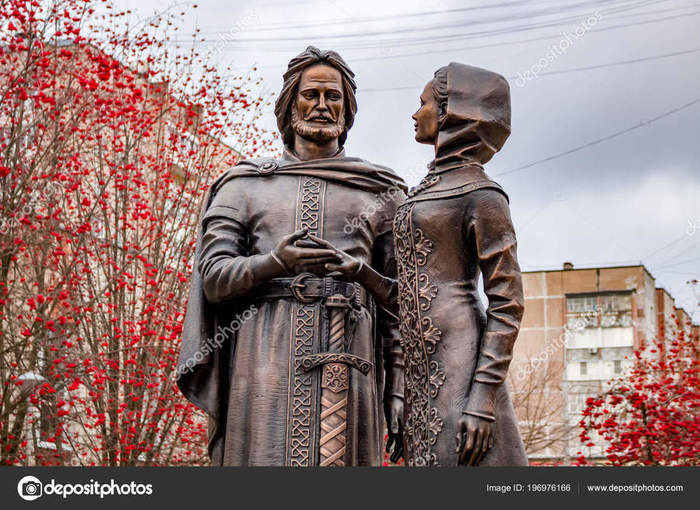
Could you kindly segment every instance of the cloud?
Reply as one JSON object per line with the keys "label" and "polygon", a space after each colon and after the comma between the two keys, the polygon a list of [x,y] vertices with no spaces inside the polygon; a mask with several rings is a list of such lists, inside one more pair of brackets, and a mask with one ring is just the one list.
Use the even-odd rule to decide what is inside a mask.
{"label": "cloud", "polygon": [[[594,190],[587,188],[566,194],[556,193],[537,208],[529,209],[514,207],[513,216],[519,243],[519,257],[524,268],[560,267],[563,261],[570,261],[577,265],[635,263],[641,260],[657,279],[657,286],[667,287],[689,311],[696,307],[686,289],[685,282],[693,277],[700,278],[700,259],[700,241],[700,229],[693,235],[688,235],[688,221],[700,220],[700,181],[695,174],[688,179],[683,169],[662,167],[652,174],[644,174],[638,179],[627,182],[624,186],[604,187]],[[658,250],[674,241],[667,249]]]}

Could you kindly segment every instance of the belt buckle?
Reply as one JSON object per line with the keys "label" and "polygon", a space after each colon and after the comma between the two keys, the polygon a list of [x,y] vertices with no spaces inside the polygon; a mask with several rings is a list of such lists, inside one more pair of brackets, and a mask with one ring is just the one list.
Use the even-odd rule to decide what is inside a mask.
{"label": "belt buckle", "polygon": [[316,300],[312,297],[304,296],[302,292],[307,286],[303,282],[308,278],[314,277],[313,273],[302,273],[297,275],[289,285],[291,291],[293,296],[300,302],[305,303],[311,303]]}

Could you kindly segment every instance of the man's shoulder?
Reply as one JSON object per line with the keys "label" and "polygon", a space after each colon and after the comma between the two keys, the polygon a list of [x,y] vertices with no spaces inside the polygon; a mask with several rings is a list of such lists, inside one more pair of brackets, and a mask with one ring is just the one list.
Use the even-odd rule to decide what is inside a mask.
{"label": "man's shoulder", "polygon": [[[240,188],[241,186],[246,187],[253,185],[258,180],[249,178],[251,177],[272,175],[279,166],[279,162],[272,158],[256,158],[242,161],[224,171],[210,186],[211,193],[217,193],[224,189]],[[248,179],[237,179],[240,177],[245,177]]]}
{"label": "man's shoulder", "polygon": [[226,170],[222,176],[223,179],[238,176],[248,176],[256,173],[261,175],[274,172],[280,165],[280,161],[274,158],[264,157],[259,158],[251,158],[240,161],[235,165]]}
{"label": "man's shoulder", "polygon": [[[261,157],[259,158],[251,158],[241,161],[229,170],[230,172],[251,171],[256,171],[261,174],[272,173],[279,168],[305,162],[301,161],[295,161],[282,158],[278,159],[270,157]],[[347,156],[338,158],[331,158],[327,160],[322,160],[349,166],[375,170],[388,173],[400,179],[401,177],[391,168],[384,165],[378,164],[362,158],[354,156]]]}
{"label": "man's shoulder", "polygon": [[362,158],[351,156],[349,157],[345,157],[343,161],[347,161],[351,163],[355,163],[366,167],[389,173],[396,177],[401,179],[401,177],[391,168],[384,165],[378,164]]}

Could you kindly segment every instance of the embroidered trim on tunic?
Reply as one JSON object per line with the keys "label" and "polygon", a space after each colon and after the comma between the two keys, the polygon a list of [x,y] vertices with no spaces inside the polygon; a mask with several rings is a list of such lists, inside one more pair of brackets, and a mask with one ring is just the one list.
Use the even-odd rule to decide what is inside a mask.
{"label": "embroidered trim on tunic", "polygon": [[[317,464],[315,448],[317,443],[316,438],[317,432],[312,415],[318,397],[313,373],[304,373],[300,367],[300,358],[312,354],[314,345],[318,343],[318,320],[319,312],[317,304],[306,304],[296,301],[293,307],[289,376],[289,400],[291,408],[287,412],[286,466],[312,466]],[[308,228],[310,233],[323,237],[323,209],[325,193],[325,182],[312,177],[301,177],[297,200],[297,214],[295,230]]]}
{"label": "embroidered trim on tunic", "polygon": [[436,407],[431,407],[431,400],[436,398],[446,377],[437,360],[431,360],[430,355],[434,353],[442,333],[433,323],[432,319],[424,313],[429,311],[432,300],[438,295],[438,288],[432,281],[430,274],[423,267],[433,249],[433,242],[425,238],[423,231],[419,228],[414,229],[412,221],[413,202],[399,207],[394,222],[394,240],[398,271],[400,326],[401,340],[405,358],[405,398],[406,410],[405,437],[407,466],[437,465],[438,460],[432,449],[444,424]]}

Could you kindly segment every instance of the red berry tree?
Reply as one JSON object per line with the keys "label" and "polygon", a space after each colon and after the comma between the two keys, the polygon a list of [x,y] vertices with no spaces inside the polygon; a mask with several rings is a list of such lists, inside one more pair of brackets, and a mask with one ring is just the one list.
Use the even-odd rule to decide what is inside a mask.
{"label": "red berry tree", "polygon": [[[678,328],[669,339],[663,339],[635,351],[635,364],[630,374],[610,383],[610,388],[597,398],[589,398],[580,423],[580,440],[587,447],[593,446],[596,439],[602,439],[607,446],[605,450],[608,462],[613,465],[700,465],[700,381],[699,376],[700,360],[698,338],[688,333],[688,328]],[[587,464],[585,457],[578,458],[578,464]]]}
{"label": "red berry tree", "polygon": [[[206,423],[204,417],[177,392],[174,375],[188,291],[198,212],[203,193],[214,178],[238,159],[269,150],[274,139],[255,125],[266,100],[254,92],[260,84],[210,64],[215,55],[198,53],[195,33],[187,46],[176,32],[185,12],[168,12],[143,20],[134,20],[132,14],[99,0],[58,0],[49,3],[25,0],[0,1],[0,464],[164,465],[205,463]],[[235,148],[223,142],[235,139]]]}

